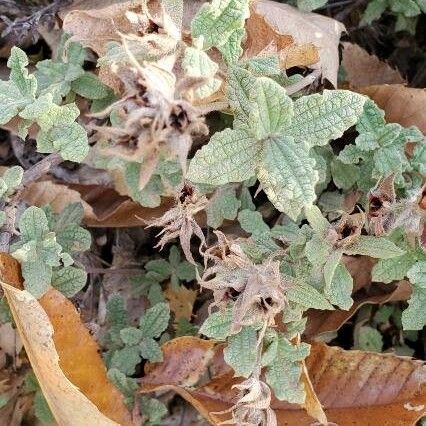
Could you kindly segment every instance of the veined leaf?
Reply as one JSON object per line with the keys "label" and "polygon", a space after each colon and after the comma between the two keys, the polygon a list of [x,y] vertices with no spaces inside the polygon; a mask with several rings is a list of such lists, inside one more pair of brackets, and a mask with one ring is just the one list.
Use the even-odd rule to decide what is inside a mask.
{"label": "veined leaf", "polygon": [[294,281],[292,285],[288,290],[286,294],[289,301],[299,304],[306,308],[311,308],[325,310],[334,310],[334,308],[320,292],[310,285],[302,282]]}
{"label": "veined leaf", "polygon": [[204,335],[212,339],[225,340],[227,336],[229,336],[232,323],[232,309],[227,309],[224,311],[219,311],[215,312],[208,317],[204,322],[199,331],[199,333]]}
{"label": "veined leaf", "polygon": [[316,198],[315,189],[315,185],[318,180],[318,173],[315,169],[315,162],[309,155],[308,150],[302,142],[297,143],[290,137],[269,138],[266,144],[265,151],[259,167],[258,176],[260,182],[269,199],[277,209],[287,214],[291,219],[296,220],[303,207],[311,205]]}
{"label": "veined leaf", "polygon": [[243,327],[239,333],[228,338],[228,345],[224,350],[224,361],[233,368],[237,376],[249,377],[253,370],[256,364],[257,358],[256,343],[257,345],[257,333],[254,327],[248,326]]}
{"label": "veined leaf", "polygon": [[158,303],[147,310],[145,314],[140,318],[139,327],[143,334],[144,338],[155,338],[159,337],[162,332],[167,328],[170,317],[170,309],[168,303]]}
{"label": "veined leaf", "polygon": [[226,130],[214,134],[207,145],[203,146],[195,155],[190,164],[188,172],[188,179],[197,183],[205,183],[215,185],[221,185],[230,182],[240,182],[248,179],[254,175],[259,154],[263,146],[244,130],[238,130],[224,129]]}
{"label": "veined leaf", "polygon": [[11,69],[9,81],[0,81],[0,102],[1,106],[0,117],[0,124],[4,124],[14,117],[23,108],[34,101],[37,88],[37,83],[36,79],[33,75],[29,75],[26,67],[28,64],[28,58],[24,51],[17,47],[13,47],[7,63],[7,66]]}
{"label": "veined leaf", "polygon": [[396,257],[401,255],[406,252],[397,246],[391,241],[385,238],[381,237],[367,236],[362,235],[350,246],[345,248],[344,252],[349,255],[363,255],[372,257],[380,259],[386,259]]}
{"label": "veined leaf", "polygon": [[214,46],[218,47],[225,45],[235,31],[243,28],[245,19],[249,18],[249,0],[211,0],[213,2],[204,4],[200,9],[192,21],[191,26],[191,32],[193,38],[203,37],[203,48],[208,49]]}
{"label": "veined leaf", "polygon": [[326,145],[328,141],[341,137],[344,131],[355,124],[362,113],[366,97],[362,95],[349,91],[343,90],[326,90],[321,94],[315,94],[301,97],[294,102],[294,117],[292,122],[287,131],[289,135],[293,136],[297,141],[304,141],[310,146]]}
{"label": "veined leaf", "polygon": [[277,353],[274,360],[268,365],[266,373],[266,380],[273,390],[275,395],[278,399],[300,404],[304,402],[305,398],[305,394],[303,386],[300,381],[300,377],[302,370],[301,361],[305,359],[309,354],[310,348],[309,344],[303,343],[298,346],[293,346],[283,335],[278,335],[278,340]]}
{"label": "veined leaf", "polygon": [[402,320],[403,328],[407,330],[421,330],[426,324],[426,261],[422,261],[413,266],[408,272],[407,275],[413,287],[413,292],[408,302],[409,304],[408,308],[402,313]]}

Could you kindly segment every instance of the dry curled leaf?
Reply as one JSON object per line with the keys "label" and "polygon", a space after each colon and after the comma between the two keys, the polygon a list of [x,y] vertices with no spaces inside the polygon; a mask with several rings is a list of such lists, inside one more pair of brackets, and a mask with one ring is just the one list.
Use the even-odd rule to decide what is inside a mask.
{"label": "dry curled leaf", "polygon": [[71,302],[55,289],[51,289],[38,301],[28,292],[22,289],[22,280],[18,262],[6,253],[0,253],[0,273],[1,283],[32,367],[37,377],[44,395],[58,423],[62,425],[128,425],[132,424],[130,414],[125,407],[122,395],[107,379],[106,370],[99,353],[99,348],[81,321],[79,315]]}
{"label": "dry curled leaf", "polygon": [[342,64],[345,71],[346,78],[345,78],[352,87],[361,87],[379,84],[397,84],[404,83],[404,80],[398,71],[385,62],[381,61],[377,56],[371,55],[358,45],[347,42],[343,43]]}
{"label": "dry curled leaf", "polygon": [[175,314],[175,321],[182,318],[190,320],[192,315],[193,307],[196,298],[198,294],[198,291],[189,289],[182,285],[176,288],[170,285],[169,285],[164,292],[164,294],[168,302],[169,302],[171,311]]}
{"label": "dry curled leaf", "polygon": [[264,51],[268,52],[273,48],[276,52],[280,52],[282,62],[286,63],[285,68],[292,66],[305,66],[309,65],[313,68],[321,68],[323,77],[330,81],[336,88],[337,84],[337,74],[339,63],[338,47],[341,33],[344,29],[344,25],[330,18],[314,13],[304,13],[291,6],[267,0],[259,0],[253,3],[250,19],[246,21],[247,39],[245,50],[245,56],[252,56]]}
{"label": "dry curled leaf", "polygon": [[67,205],[74,202],[81,202],[84,209],[84,224],[91,227],[138,227],[142,226],[141,218],[147,220],[151,220],[156,217],[160,216],[172,206],[174,200],[165,198],[160,206],[152,209],[141,206],[127,197],[119,195],[114,189],[95,185],[66,185],[46,180],[33,183],[25,190],[23,197],[28,204],[39,206],[50,205],[57,214]]}
{"label": "dry curled leaf", "polygon": [[405,127],[416,126],[424,133],[426,133],[426,118],[424,112],[424,106],[426,103],[426,89],[414,88],[406,87],[400,84],[385,84],[381,85],[374,85],[360,88],[356,91],[368,96],[377,103],[378,106],[385,111],[385,118],[388,123],[398,123]]}
{"label": "dry curled leaf", "polygon": [[[380,418],[380,424],[389,426],[414,424],[424,413],[424,408],[418,411],[407,409],[408,405],[418,407],[426,403],[426,367],[422,362],[392,355],[349,351],[314,343],[306,363],[306,367],[316,393],[324,406],[328,420],[341,426],[376,424]],[[208,382],[191,388],[184,384],[188,369],[188,363],[192,366],[191,371],[197,370],[197,375],[205,367],[205,358],[199,355],[203,350],[203,340],[195,338],[185,337],[167,343],[162,347],[166,364],[164,369],[161,363],[148,366],[147,373],[143,380],[142,393],[164,390],[173,390],[181,395],[215,426],[228,418],[215,413],[229,409],[237,396],[237,392],[233,385],[240,383],[240,379],[235,378],[229,368],[215,369],[216,375]],[[312,423],[312,419],[300,408],[294,405],[272,399],[272,407],[275,411],[278,425],[296,426]],[[215,346],[217,357],[221,357],[221,346]],[[198,356],[191,360],[191,351]],[[180,368],[180,360],[187,368]],[[216,366],[221,364],[217,359],[211,358],[216,361]],[[212,351],[212,347],[208,347],[209,355]],[[171,369],[171,361],[175,368]]]}

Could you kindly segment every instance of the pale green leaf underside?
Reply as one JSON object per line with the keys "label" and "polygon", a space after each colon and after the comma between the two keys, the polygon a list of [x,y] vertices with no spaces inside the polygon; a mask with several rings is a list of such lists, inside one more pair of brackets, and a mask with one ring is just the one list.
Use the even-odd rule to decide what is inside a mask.
{"label": "pale green leaf underside", "polygon": [[310,146],[325,145],[328,141],[342,136],[343,132],[355,124],[362,113],[365,100],[365,96],[350,91],[342,90],[331,91],[326,90],[321,94],[315,94],[307,96],[303,96],[294,102],[294,117],[292,123],[287,132],[297,140],[305,141]]}
{"label": "pale green leaf underside", "polygon": [[309,156],[307,148],[301,143],[296,143],[292,138],[284,137],[279,138],[272,138],[266,142],[265,153],[261,161],[258,172],[258,178],[263,188],[269,199],[277,209],[287,214],[291,219],[295,220],[304,206],[308,206],[313,203],[316,197],[315,190],[315,185],[318,180],[318,172],[314,169],[315,165],[315,161]]}
{"label": "pale green leaf underside", "polygon": [[402,314],[402,322],[404,330],[421,330],[426,324],[426,261],[420,261],[408,271],[407,275],[413,287],[413,292],[408,302],[409,306]]}
{"label": "pale green leaf underside", "polygon": [[211,138],[209,143],[196,153],[190,164],[188,172],[188,179],[197,183],[204,183],[214,185],[221,185],[230,182],[240,182],[250,178],[254,175],[258,156],[262,146],[244,130],[237,130],[225,129],[224,131],[216,133]]}
{"label": "pale green leaf underside", "polygon": [[395,257],[400,256],[406,252],[397,246],[391,241],[385,238],[380,237],[368,236],[360,236],[351,246],[345,248],[345,253],[351,255],[363,255],[381,259],[387,259]]}

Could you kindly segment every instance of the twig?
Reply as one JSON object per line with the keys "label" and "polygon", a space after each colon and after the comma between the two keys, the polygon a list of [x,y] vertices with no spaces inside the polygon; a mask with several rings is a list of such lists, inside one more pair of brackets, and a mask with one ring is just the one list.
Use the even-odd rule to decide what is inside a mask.
{"label": "twig", "polygon": [[58,165],[64,161],[60,155],[56,153],[54,153],[47,156],[42,160],[28,169],[24,172],[21,184],[16,189],[15,193],[7,203],[4,209],[6,216],[6,222],[0,230],[0,252],[8,252],[11,238],[15,230],[16,212],[18,206],[25,188],[32,183],[50,171],[49,170]]}
{"label": "twig", "polygon": [[286,93],[289,95],[296,93],[306,87],[312,84],[321,74],[321,70],[319,69],[315,69],[314,71],[299,81],[289,86],[285,87]]}
{"label": "twig", "polygon": [[121,273],[125,274],[128,273],[139,273],[143,271],[143,269],[139,268],[85,268],[86,272],[89,274],[102,274]]}

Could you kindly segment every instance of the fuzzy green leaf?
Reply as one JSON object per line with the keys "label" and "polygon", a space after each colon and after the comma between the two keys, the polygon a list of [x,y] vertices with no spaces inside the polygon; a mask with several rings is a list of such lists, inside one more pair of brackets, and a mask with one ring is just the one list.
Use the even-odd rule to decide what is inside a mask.
{"label": "fuzzy green leaf", "polygon": [[380,259],[374,266],[372,270],[372,281],[377,282],[389,283],[398,280],[402,280],[407,274],[410,268],[417,262],[418,258],[415,252],[409,250],[408,252],[400,256],[388,259]]}
{"label": "fuzzy green leaf", "polygon": [[365,100],[365,96],[350,91],[342,90],[325,91],[321,94],[315,94],[301,97],[294,102],[294,118],[286,133],[292,136],[298,141],[304,141],[310,146],[326,145],[328,141],[342,136],[344,131],[355,124],[362,113]]}
{"label": "fuzzy green leaf", "polygon": [[331,285],[325,288],[325,295],[332,304],[337,306],[341,309],[345,310],[349,310],[353,303],[351,296],[353,288],[353,279],[349,272],[343,264],[339,263],[336,268],[332,278]]}
{"label": "fuzzy green leaf", "polygon": [[143,337],[142,331],[135,327],[127,327],[120,330],[120,337],[124,344],[127,345],[133,346],[139,344]]}
{"label": "fuzzy green leaf", "polygon": [[349,255],[363,255],[372,257],[380,259],[387,259],[396,257],[400,256],[406,252],[397,246],[391,241],[385,238],[379,237],[369,236],[365,236],[361,235],[351,246],[345,248],[345,253]]}
{"label": "fuzzy green leaf", "polygon": [[149,421],[148,424],[151,425],[159,425],[163,424],[162,421],[163,418],[168,412],[166,405],[159,400],[154,398],[146,397],[148,396],[142,396],[140,403],[140,411],[143,415],[147,417]]}
{"label": "fuzzy green leaf", "polygon": [[163,355],[160,347],[158,343],[154,339],[150,338],[144,338],[140,343],[139,347],[141,355],[144,359],[146,359],[151,362],[161,362],[163,359]]}
{"label": "fuzzy green leaf", "polygon": [[250,326],[244,326],[239,333],[229,337],[227,346],[224,350],[224,361],[233,368],[237,376],[249,377],[253,371],[257,360],[257,353],[255,349],[257,341],[257,333],[255,328]]}
{"label": "fuzzy green leaf", "polygon": [[75,252],[83,252],[89,250],[91,243],[91,235],[89,231],[77,225],[73,224],[69,224],[57,233],[57,241],[62,247],[64,251],[72,253]]}
{"label": "fuzzy green leaf", "polygon": [[378,330],[369,326],[363,326],[359,328],[358,332],[356,348],[357,349],[370,352],[382,352],[383,346],[383,340],[382,336]]}
{"label": "fuzzy green leaf", "polygon": [[218,311],[208,316],[200,328],[199,333],[209,338],[219,340],[225,340],[229,336],[232,323],[232,309],[227,309],[224,311]]}
{"label": "fuzzy green leaf", "polygon": [[140,319],[139,323],[139,327],[143,334],[143,338],[158,338],[165,329],[167,328],[170,317],[170,309],[168,303],[158,303],[146,311],[144,315]]}
{"label": "fuzzy green leaf", "polygon": [[210,4],[206,3],[201,7],[197,14],[193,19],[191,25],[192,38],[203,37],[203,49],[222,46],[228,41],[235,31],[243,28],[245,19],[249,18],[249,0],[213,0]]}
{"label": "fuzzy green leaf", "polygon": [[426,261],[422,261],[417,263],[408,271],[407,276],[412,284],[413,290],[412,294],[408,302],[409,306],[402,314],[402,325],[405,330],[421,330],[426,324]]}
{"label": "fuzzy green leaf", "polygon": [[306,308],[311,308],[323,310],[334,310],[334,308],[320,292],[310,285],[298,281],[294,281],[291,286],[287,291],[287,299],[292,302],[296,303],[305,307]]}
{"label": "fuzzy green leaf", "polygon": [[137,346],[126,346],[123,348],[115,351],[111,359],[110,368],[115,368],[119,370],[126,375],[129,376],[133,375],[135,373],[136,367],[141,361],[139,347]]}
{"label": "fuzzy green leaf", "polygon": [[297,7],[301,10],[310,12],[323,6],[327,4],[328,0],[297,0]]}
{"label": "fuzzy green leaf", "polygon": [[292,138],[286,137],[281,137],[277,138],[272,138],[267,141],[265,151],[258,170],[258,178],[263,188],[269,199],[277,209],[287,214],[291,219],[295,220],[304,206],[308,206],[312,204],[316,197],[315,190],[315,185],[318,180],[318,173],[315,169],[315,161],[309,156],[307,148],[301,143],[296,143]]}
{"label": "fuzzy green leaf", "polygon": [[283,336],[279,334],[278,341],[277,354],[273,362],[267,367],[266,376],[266,380],[273,390],[276,397],[280,400],[284,400],[293,403],[302,404],[305,399],[305,394],[302,383],[300,382],[301,368],[301,361],[305,359],[309,354],[310,346],[303,342],[298,346],[294,346]]}
{"label": "fuzzy green leaf", "polygon": [[22,241],[42,240],[49,231],[48,222],[46,215],[42,209],[34,206],[32,206],[25,210],[21,217],[19,221],[19,228],[21,235]]}
{"label": "fuzzy green leaf", "polygon": [[24,51],[17,47],[13,47],[7,63],[7,66],[11,69],[9,81],[0,81],[0,102],[1,106],[0,115],[0,124],[5,124],[15,116],[27,105],[34,101],[37,88],[37,83],[36,79],[33,75],[29,75],[26,67],[28,64],[28,58]]}
{"label": "fuzzy green leaf", "polygon": [[71,298],[85,286],[87,279],[87,273],[82,269],[77,268],[72,266],[67,266],[54,271],[52,278],[52,286],[54,287],[67,297]]}
{"label": "fuzzy green leaf", "polygon": [[204,145],[201,150],[198,150],[190,164],[188,174],[188,179],[197,183],[205,183],[213,185],[222,185],[231,182],[240,182],[248,179],[254,175],[258,157],[263,146],[258,142],[245,130],[238,130],[224,129],[226,130],[214,134],[207,145]]}
{"label": "fuzzy green leaf", "polygon": [[225,219],[234,220],[237,215],[241,202],[237,198],[235,189],[229,186],[227,187],[218,188],[210,199],[206,210],[207,214],[207,224],[215,229],[222,225],[222,224]]}
{"label": "fuzzy green leaf", "polygon": [[188,77],[203,77],[208,81],[194,91],[196,98],[205,98],[211,95],[217,91],[221,84],[221,80],[214,78],[214,76],[220,67],[212,60],[210,58],[206,52],[193,47],[186,47],[182,64],[182,66]]}

